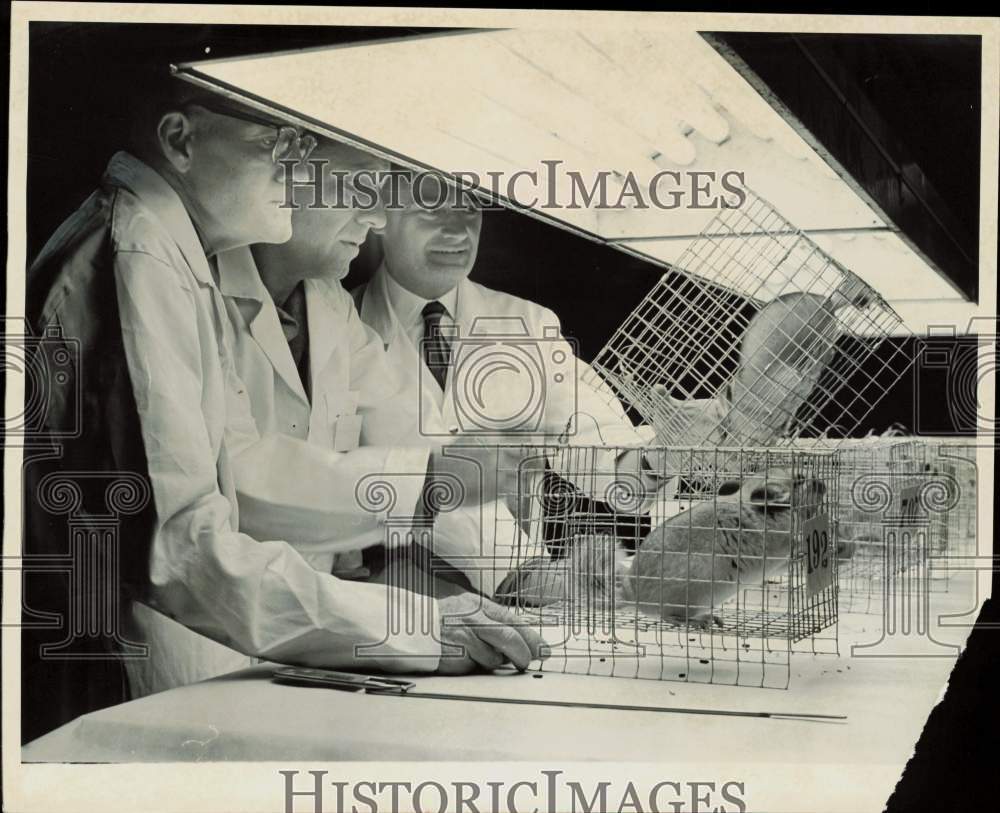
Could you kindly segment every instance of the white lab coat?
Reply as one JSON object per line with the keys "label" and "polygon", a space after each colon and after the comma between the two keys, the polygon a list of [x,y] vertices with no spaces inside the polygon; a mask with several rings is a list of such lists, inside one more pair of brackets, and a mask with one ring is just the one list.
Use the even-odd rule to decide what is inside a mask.
{"label": "white lab coat", "polygon": [[429,450],[417,437],[417,414],[409,394],[388,365],[380,337],[360,321],[350,297],[337,280],[309,280],[305,281],[311,396],[307,398],[273,302],[261,280],[249,248],[222,253],[218,259],[219,285],[233,332],[232,350],[238,375],[245,385],[256,429],[248,434],[233,426],[228,437],[233,456],[242,530],[256,536],[285,538],[317,568],[329,573],[335,554],[385,542],[387,512],[367,510],[362,492],[383,483],[395,494],[391,512],[397,517],[413,516],[425,482]]}
{"label": "white lab coat", "polygon": [[[420,351],[395,313],[387,289],[387,272],[383,263],[368,283],[351,291],[363,321],[382,336],[391,365],[408,383],[419,405],[422,432],[428,440],[443,429],[447,436],[433,438],[456,443],[493,442],[595,447],[585,453],[554,456],[552,466],[590,496],[606,501],[614,480],[615,462],[623,447],[636,447],[648,442],[652,434],[647,427],[634,427],[611,390],[601,384],[589,366],[579,359],[561,333],[558,317],[550,310],[532,302],[464,279],[457,288],[452,361],[444,393],[431,375]],[[476,586],[488,593],[505,574],[515,550],[542,553],[538,540],[525,539],[524,532],[538,529],[537,518],[526,524],[528,505],[507,505],[497,501],[472,512],[462,509],[439,517],[435,525],[435,550],[461,567],[459,560],[468,539],[479,540],[478,554],[485,565],[495,557],[494,566],[477,573],[467,571]],[[475,390],[476,376],[456,373],[456,364],[485,367],[495,361],[514,362],[486,377],[484,390]],[[520,414],[532,417],[511,431],[499,428],[499,416]],[[468,341],[474,352],[482,352],[481,361],[456,349],[457,342]],[[560,471],[560,463],[572,460],[572,469]],[[484,410],[472,398],[481,396]],[[518,513],[519,528],[510,509]]]}
{"label": "white lab coat", "polygon": [[[241,532],[230,443],[249,455],[260,441],[246,386],[235,370],[233,349],[236,341],[221,294],[190,219],[178,196],[156,172],[128,154],[118,153],[108,167],[108,182],[118,187],[109,249],[115,280],[123,344],[139,418],[156,513],[146,603],[126,606],[125,638],[150,644],[149,658],[125,660],[134,696],[217,675],[247,663],[250,657],[328,667],[360,666],[406,671],[436,669],[441,647],[436,641],[436,605],[425,603],[425,623],[389,639],[374,657],[358,657],[358,642],[379,642],[386,632],[386,586],[344,581],[312,568],[287,540],[262,541]],[[285,437],[271,447],[272,453],[297,441]],[[282,465],[279,459],[267,458],[274,469]]]}
{"label": "white lab coat", "polygon": [[[467,443],[483,437],[492,441],[555,444],[564,441],[575,446],[638,446],[649,440],[649,433],[633,426],[616,396],[576,354],[561,333],[559,318],[551,310],[525,299],[491,289],[467,279],[458,284],[454,318],[456,338],[452,338],[452,366],[443,396],[423,359],[420,348],[410,339],[392,308],[386,284],[388,274],[383,263],[368,283],[352,290],[362,321],[381,335],[391,364],[420,394],[422,430],[429,435],[442,425],[453,439]],[[470,373],[498,361],[489,377],[462,376],[462,359],[467,359],[465,370]],[[498,426],[504,415],[528,416],[522,421],[511,419],[510,428]],[[474,352],[460,353],[456,346],[463,343]],[[475,398],[480,397],[485,407],[480,407]],[[483,382],[483,391],[474,387]]]}
{"label": "white lab coat", "polygon": [[[220,288],[234,333],[233,350],[237,372],[246,386],[257,431],[265,440],[230,432],[242,530],[258,536],[279,535],[289,540],[315,568],[329,573],[335,553],[338,562],[361,563],[347,554],[373,544],[405,541],[404,534],[385,534],[385,510],[375,516],[358,505],[358,482],[386,481],[396,494],[392,512],[399,520],[412,515],[425,483],[430,444],[448,439],[441,423],[421,436],[416,390],[389,362],[381,337],[361,320],[350,296],[339,281],[307,280],[305,284],[312,399],[307,399],[273,302],[261,280],[249,248],[220,254],[218,262]],[[513,519],[505,509],[492,503],[442,511],[437,518],[430,547],[465,573],[474,587],[488,593],[508,569],[493,561],[493,539],[516,536]],[[342,422],[356,413],[351,434],[344,436]],[[484,543],[481,528],[496,529]]]}

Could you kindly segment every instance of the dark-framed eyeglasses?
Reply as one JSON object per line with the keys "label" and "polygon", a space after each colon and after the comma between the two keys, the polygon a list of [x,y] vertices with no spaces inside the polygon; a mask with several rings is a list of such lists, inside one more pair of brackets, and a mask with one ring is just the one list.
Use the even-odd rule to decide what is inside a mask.
{"label": "dark-framed eyeglasses", "polygon": [[273,163],[289,158],[306,161],[317,145],[317,139],[309,133],[303,134],[298,128],[290,125],[279,125],[261,117],[254,116],[251,112],[230,106],[224,103],[203,99],[190,102],[187,106],[196,106],[215,114],[250,122],[273,129],[276,133],[275,140],[271,155]]}

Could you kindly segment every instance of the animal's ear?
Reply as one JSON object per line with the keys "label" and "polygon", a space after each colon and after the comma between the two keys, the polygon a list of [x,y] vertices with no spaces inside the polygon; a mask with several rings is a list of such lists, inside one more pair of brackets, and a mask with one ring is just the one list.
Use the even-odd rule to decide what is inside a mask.
{"label": "animal's ear", "polygon": [[827,491],[825,483],[821,480],[814,478],[800,478],[795,482],[796,496],[796,503],[802,505],[816,505],[823,497]]}
{"label": "animal's ear", "polygon": [[788,510],[791,506],[791,491],[787,484],[782,482],[772,482],[762,483],[758,482],[751,485],[744,499],[751,504],[776,510]]}
{"label": "animal's ear", "polygon": [[722,483],[719,487],[717,492],[718,496],[729,496],[738,493],[742,487],[741,481],[737,480],[730,480]]}

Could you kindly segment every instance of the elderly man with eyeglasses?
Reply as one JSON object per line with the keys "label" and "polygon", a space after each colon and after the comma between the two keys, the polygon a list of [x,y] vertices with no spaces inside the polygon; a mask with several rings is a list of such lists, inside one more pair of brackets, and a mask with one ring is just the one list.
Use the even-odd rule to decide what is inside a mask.
{"label": "elderly man with eyeglasses", "polygon": [[[132,697],[206,678],[246,665],[256,658],[313,666],[357,665],[393,671],[427,671],[439,666],[438,625],[394,635],[372,657],[358,661],[357,644],[378,642],[386,616],[386,586],[344,581],[314,568],[287,542],[255,539],[241,532],[230,445],[257,432],[245,387],[233,359],[233,332],[219,288],[217,254],[243,245],[284,242],[291,236],[291,207],[284,206],[283,158],[305,158],[316,142],[286,124],[165,76],[143,81],[147,109],[138,114],[130,151],[115,153],[98,189],[57,229],[28,272],[27,310],[31,328],[48,338],[39,349],[50,363],[73,342],[79,347],[78,365],[51,377],[45,430],[53,431],[79,419],[80,432],[67,438],[60,455],[26,470],[26,552],[62,553],[66,544],[37,488],[48,471],[74,472],[85,486],[104,476],[139,475],[150,486],[151,504],[119,522],[120,561],[108,563],[108,574],[120,569],[123,586],[120,626],[113,611],[107,652],[88,655],[112,661],[133,643],[149,644],[148,656],[124,660]],[[63,718],[34,726],[35,735],[73,715],[56,693],[88,694],[88,678],[79,675],[57,688],[43,656],[40,680],[25,679],[26,692],[37,690],[33,713],[44,714],[46,702]],[[108,514],[102,497],[85,489],[82,515]],[[76,714],[108,703],[93,699],[74,708]],[[101,601],[101,595],[71,595],[71,602]]]}

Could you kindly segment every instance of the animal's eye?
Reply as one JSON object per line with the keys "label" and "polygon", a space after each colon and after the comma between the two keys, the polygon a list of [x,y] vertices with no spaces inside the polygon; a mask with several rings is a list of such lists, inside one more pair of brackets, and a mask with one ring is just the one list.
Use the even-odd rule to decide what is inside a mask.
{"label": "animal's eye", "polygon": [[265,136],[260,139],[261,145],[267,149],[273,149],[277,142],[277,136]]}

